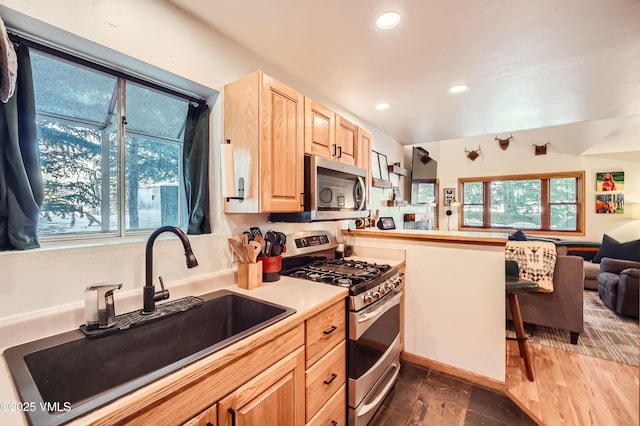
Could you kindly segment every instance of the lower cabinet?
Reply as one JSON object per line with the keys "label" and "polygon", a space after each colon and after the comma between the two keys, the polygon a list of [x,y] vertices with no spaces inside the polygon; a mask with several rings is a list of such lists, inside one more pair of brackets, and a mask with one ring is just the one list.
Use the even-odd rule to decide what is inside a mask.
{"label": "lower cabinet", "polygon": [[[267,342],[260,344],[241,356],[228,355],[228,360],[212,360],[211,364],[204,364],[168,385],[159,383],[140,396],[143,400],[136,404],[114,410],[96,420],[72,424],[126,425],[157,424],[192,426],[290,426],[318,425],[337,426],[346,424],[346,312],[345,301],[341,300]],[[172,388],[171,394],[166,394],[167,386]],[[152,398],[152,403],[143,403]]]}
{"label": "lower cabinet", "polygon": [[307,426],[346,426],[346,385],[344,382],[340,388],[327,402],[307,424]]}
{"label": "lower cabinet", "polygon": [[181,426],[217,426],[217,404],[215,404],[196,416],[185,423]]}
{"label": "lower cabinet", "polygon": [[346,424],[346,309],[345,301],[341,301],[325,309],[307,320],[305,326],[306,364],[306,420],[308,425],[321,425],[334,426]]}
{"label": "lower cabinet", "polygon": [[296,425],[304,425],[304,348],[300,348],[293,353],[242,386],[218,402],[218,426]]}

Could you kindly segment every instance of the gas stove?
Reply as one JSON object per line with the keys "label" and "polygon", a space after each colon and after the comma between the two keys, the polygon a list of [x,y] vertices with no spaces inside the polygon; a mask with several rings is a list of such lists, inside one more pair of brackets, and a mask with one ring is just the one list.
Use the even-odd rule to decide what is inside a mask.
{"label": "gas stove", "polygon": [[[350,301],[350,309],[356,311],[371,304],[384,297],[387,293],[396,292],[401,283],[401,279],[396,268],[389,265],[349,259],[339,259],[332,257],[333,251],[337,245],[334,235],[329,231],[306,231],[289,236],[286,241],[293,241],[294,245],[290,251],[288,246],[288,257],[283,260],[283,266],[282,275],[335,285],[344,287],[349,289]],[[309,254],[324,254],[324,256],[307,256]],[[306,257],[299,254],[307,254]]]}

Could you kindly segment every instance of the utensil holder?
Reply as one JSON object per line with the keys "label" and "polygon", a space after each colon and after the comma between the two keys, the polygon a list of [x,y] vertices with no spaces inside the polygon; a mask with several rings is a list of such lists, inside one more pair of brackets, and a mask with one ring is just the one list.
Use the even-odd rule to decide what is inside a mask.
{"label": "utensil holder", "polygon": [[258,256],[258,263],[262,263],[262,280],[265,282],[269,282],[278,281],[280,278],[280,272],[282,269],[282,256]]}
{"label": "utensil holder", "polygon": [[262,264],[260,261],[255,263],[238,263],[238,287],[249,290],[257,288],[262,285]]}

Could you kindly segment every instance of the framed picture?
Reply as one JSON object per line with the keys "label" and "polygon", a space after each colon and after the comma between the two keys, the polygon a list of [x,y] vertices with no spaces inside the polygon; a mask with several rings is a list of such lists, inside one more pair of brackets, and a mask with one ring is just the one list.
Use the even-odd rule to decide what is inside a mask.
{"label": "framed picture", "polygon": [[596,173],[596,191],[599,192],[620,191],[624,191],[624,172],[621,171],[617,172],[606,172]]}
{"label": "framed picture", "polygon": [[621,193],[611,193],[609,194],[596,194],[596,213],[601,214],[624,214],[624,195]]}
{"label": "framed picture", "polygon": [[380,167],[379,154],[378,152],[372,150],[371,153],[372,158],[371,159],[371,177],[377,179],[381,179]]}
{"label": "framed picture", "polygon": [[378,152],[380,171],[382,180],[388,181],[390,180],[389,175],[388,168],[388,164],[386,155],[379,153]]}
{"label": "framed picture", "polygon": [[455,188],[444,188],[444,203],[446,204],[453,203],[455,200]]}

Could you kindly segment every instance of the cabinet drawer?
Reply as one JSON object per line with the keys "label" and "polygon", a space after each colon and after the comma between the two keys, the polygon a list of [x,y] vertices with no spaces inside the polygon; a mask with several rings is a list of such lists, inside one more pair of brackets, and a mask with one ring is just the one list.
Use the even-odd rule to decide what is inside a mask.
{"label": "cabinet drawer", "polygon": [[306,371],[306,421],[309,421],[318,411],[346,382],[346,342],[344,341],[336,346],[324,357]]}
{"label": "cabinet drawer", "polygon": [[343,384],[342,386],[329,400],[307,424],[307,426],[342,426],[346,425],[346,384]]}
{"label": "cabinet drawer", "polygon": [[217,405],[215,404],[201,413],[185,423],[181,426],[217,426]]}
{"label": "cabinet drawer", "polygon": [[346,338],[345,318],[346,314],[346,306],[344,301],[340,301],[312,317],[306,321],[306,368],[310,367],[342,340]]}

